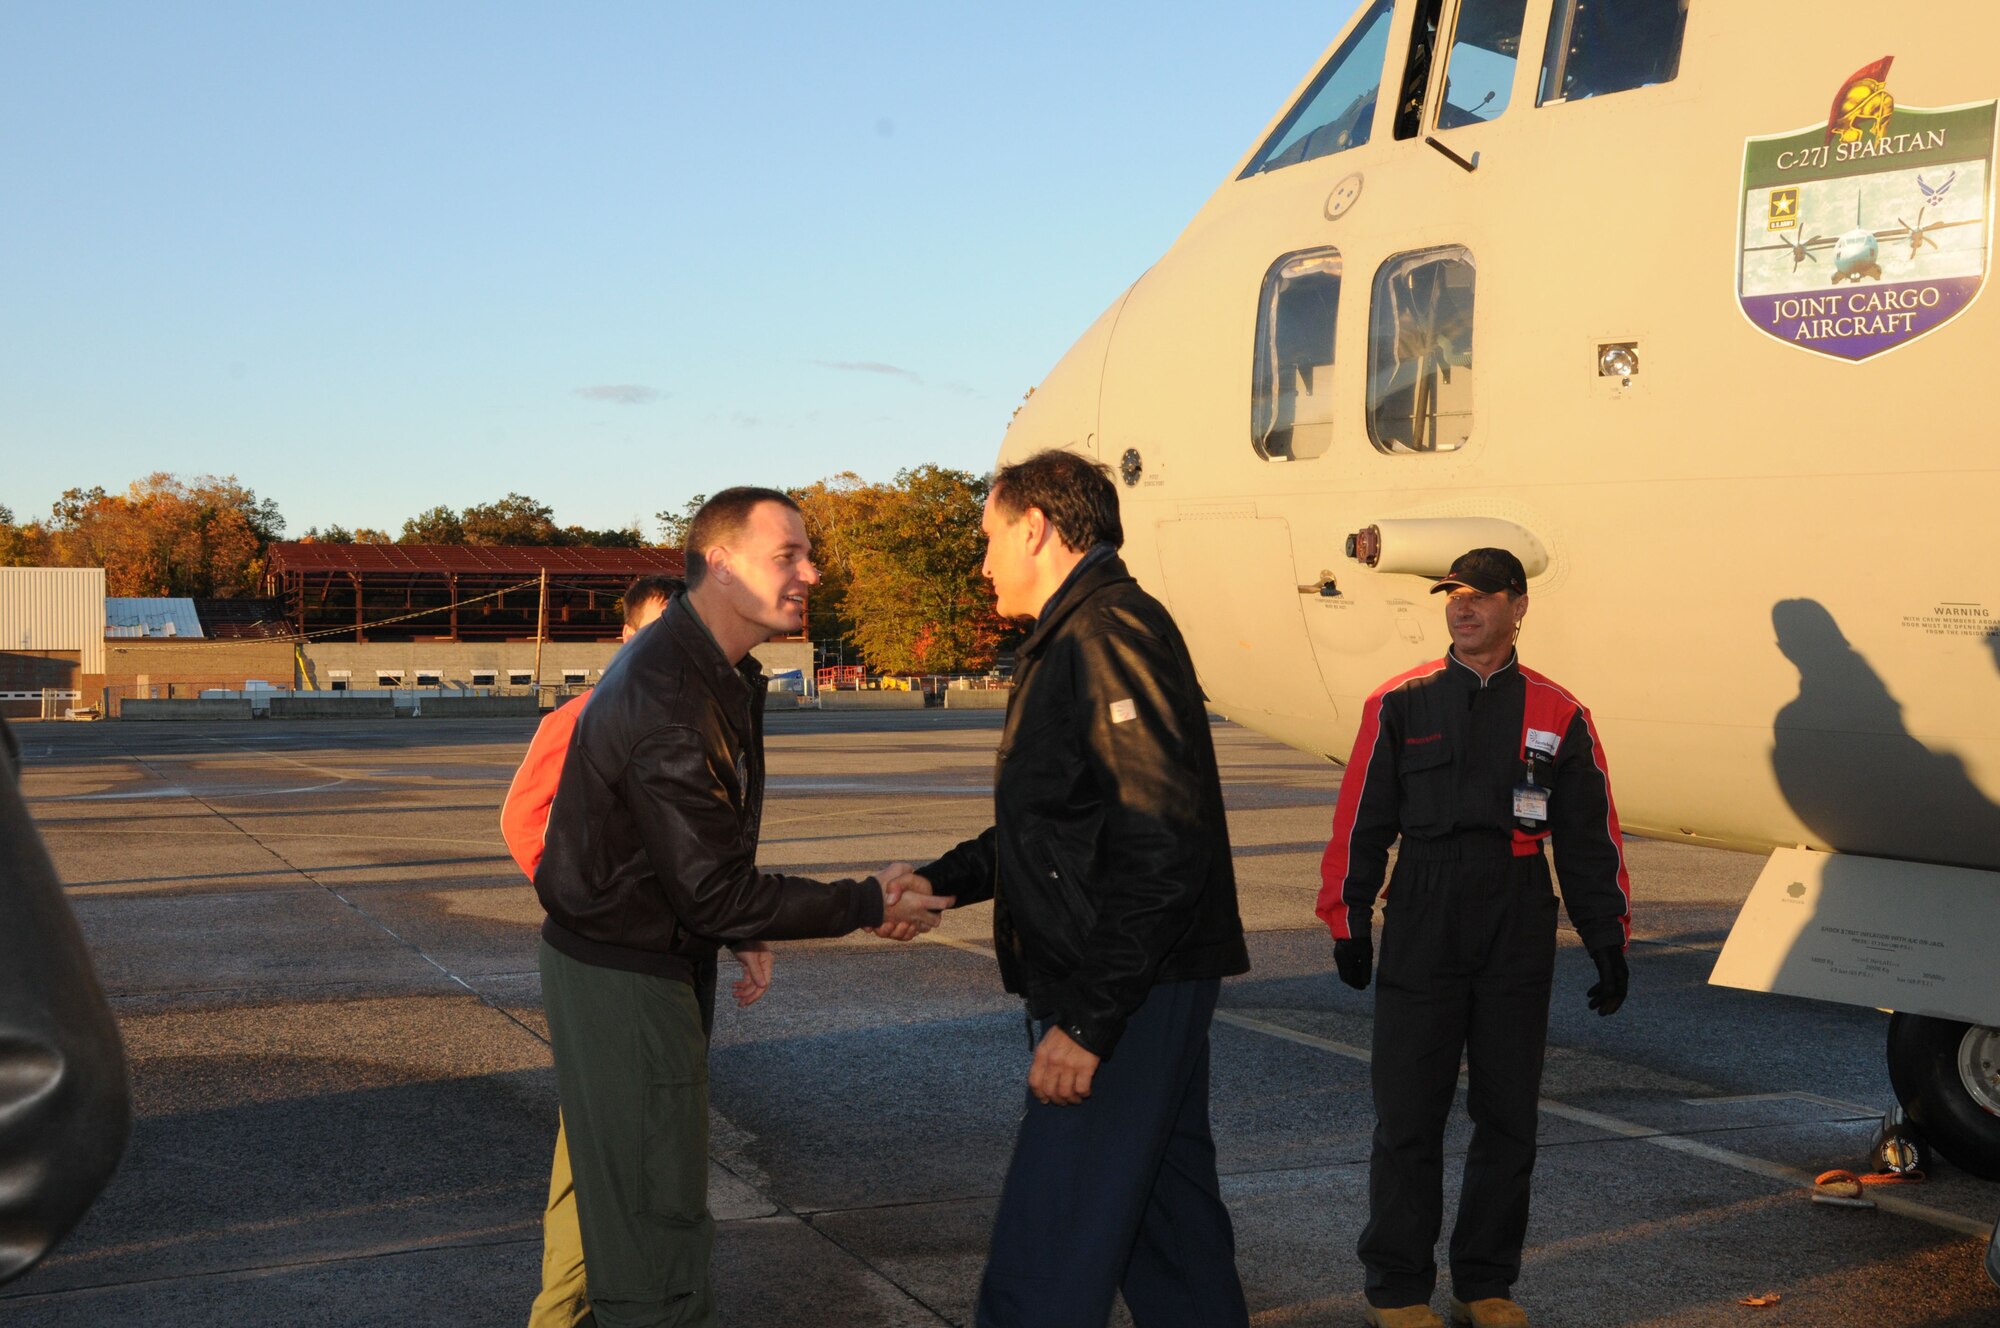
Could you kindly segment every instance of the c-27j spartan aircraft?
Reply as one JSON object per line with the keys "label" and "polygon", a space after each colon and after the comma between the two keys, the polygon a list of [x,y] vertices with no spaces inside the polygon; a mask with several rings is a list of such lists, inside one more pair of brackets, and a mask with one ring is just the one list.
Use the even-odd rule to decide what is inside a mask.
{"label": "c-27j spartan aircraft", "polygon": [[1129,565],[1176,613],[1216,710],[1296,747],[1345,760],[1368,693],[1448,645],[1428,582],[1469,546],[1508,546],[1531,573],[1526,654],[1592,704],[1629,832],[1770,854],[1711,981],[1891,1010],[1888,1068],[1902,1105],[1944,1155],[1969,1171],[2000,1179],[2000,425],[2000,299],[1980,301],[1990,267],[2000,6],[1957,0],[1911,11],[1841,0],[1804,7],[1719,0],[1366,0],[1300,89],[1170,248],[1077,342],[1015,415],[1002,460],[1057,445],[1093,453],[1121,477]]}

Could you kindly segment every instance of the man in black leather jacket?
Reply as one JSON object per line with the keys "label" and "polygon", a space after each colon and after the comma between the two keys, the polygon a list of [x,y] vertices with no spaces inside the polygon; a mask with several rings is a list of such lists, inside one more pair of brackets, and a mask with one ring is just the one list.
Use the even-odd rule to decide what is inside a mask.
{"label": "man in black leather jacket", "polygon": [[906,891],[886,913],[883,880],[903,875],[904,863],[872,879],[826,882],[759,871],[756,860],[764,791],[763,678],[749,652],[753,645],[803,627],[806,592],[819,580],[797,504],[775,490],[731,489],[712,497],[692,520],[686,544],[688,590],[618,653],[579,717],[557,786],[533,883],[546,912],[540,965],[595,1323],[601,1328],[715,1323],[707,1276],[713,1225],[707,1211],[707,1045],[693,984],[723,942],[841,935],[864,926],[905,939],[930,925],[944,901]]}
{"label": "man in black leather jacket", "polygon": [[19,751],[12,731],[0,719],[0,1179],[0,1283],[26,1272],[79,1221],[114,1173],[130,1129],[130,1104],[125,1058],[119,1033],[52,863],[17,788]]}
{"label": "man in black leather jacket", "polygon": [[1101,1328],[1120,1289],[1138,1327],[1227,1328],[1248,1323],[1209,1128],[1209,1029],[1221,978],[1249,969],[1206,705],[1183,641],[1167,610],[1137,585],[1115,552],[1122,541],[1116,491],[1104,468],[1076,454],[1050,450],[998,471],[986,505],[987,567],[1001,615],[1037,619],[1018,653],[1013,692],[997,757],[994,825],[902,882],[967,903],[993,898],[996,948],[1006,988],[1021,995],[1040,1030],[1028,1081],[1031,1094],[1000,1204],[976,1314],[980,1327]]}

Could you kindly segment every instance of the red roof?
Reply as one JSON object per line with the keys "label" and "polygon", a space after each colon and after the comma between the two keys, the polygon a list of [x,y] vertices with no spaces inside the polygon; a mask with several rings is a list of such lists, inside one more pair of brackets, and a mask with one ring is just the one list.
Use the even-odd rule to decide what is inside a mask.
{"label": "red roof", "polygon": [[386,544],[335,544],[316,542],[279,542],[269,546],[267,573],[350,571],[366,573],[409,573],[413,574],[484,573],[533,576],[545,570],[552,574],[612,576],[626,578],[647,574],[684,575],[684,560],[681,550],[666,547],[639,549],[579,547]]}

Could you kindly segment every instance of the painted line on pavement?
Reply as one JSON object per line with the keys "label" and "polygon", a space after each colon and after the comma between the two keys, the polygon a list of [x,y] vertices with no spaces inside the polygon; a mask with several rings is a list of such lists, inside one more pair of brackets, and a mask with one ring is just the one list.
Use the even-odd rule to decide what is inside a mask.
{"label": "painted line on pavement", "polygon": [[[1543,1097],[1538,1104],[1542,1112],[1586,1127],[1790,1185],[1811,1189],[1815,1177],[1796,1168],[1735,1152]],[[1284,1027],[1220,1008],[1214,1015],[1215,1021],[1367,1063],[1371,1054],[1364,1048]],[[1868,1196],[1879,1208],[1954,1232],[1985,1238],[1990,1224],[1894,1195],[1880,1193],[1881,1187],[1872,1187]]]}
{"label": "painted line on pavement", "polygon": [[[1764,1160],[1542,1097],[1538,1108],[1549,1115],[1607,1133],[1783,1183],[1811,1189],[1815,1176],[1792,1167]],[[1260,1020],[1220,1008],[1214,1014],[1214,1021],[1338,1055],[1365,1064],[1371,1059],[1368,1049]],[[1988,1236],[1990,1224],[1881,1191],[1882,1187],[1872,1187],[1868,1196],[1883,1211],[1891,1212],[1958,1233],[1981,1237]],[[992,948],[953,938],[939,937],[933,931],[923,938],[957,949],[991,957]]]}

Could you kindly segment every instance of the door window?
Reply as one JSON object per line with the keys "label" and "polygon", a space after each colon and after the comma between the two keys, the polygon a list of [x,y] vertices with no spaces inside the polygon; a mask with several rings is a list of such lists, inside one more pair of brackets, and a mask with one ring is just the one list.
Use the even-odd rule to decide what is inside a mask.
{"label": "door window", "polygon": [[1318,457],[1331,447],[1333,431],[1333,371],[1342,261],[1338,251],[1327,247],[1288,256],[1274,265],[1265,280],[1259,307],[1253,390],[1253,444],[1259,455],[1275,461]]}
{"label": "door window", "polygon": [[1396,256],[1379,268],[1371,299],[1367,416],[1370,439],[1384,453],[1430,453],[1456,450],[1465,444],[1472,429],[1475,267],[1470,252],[1460,246]]}

